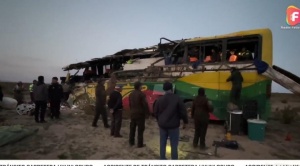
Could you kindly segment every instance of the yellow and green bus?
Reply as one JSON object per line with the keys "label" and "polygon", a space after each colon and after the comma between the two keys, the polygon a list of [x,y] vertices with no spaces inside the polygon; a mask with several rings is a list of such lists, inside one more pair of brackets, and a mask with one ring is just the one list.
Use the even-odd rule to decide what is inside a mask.
{"label": "yellow and green bus", "polygon": [[[133,82],[138,80],[144,83],[143,90],[146,94],[151,112],[155,102],[159,96],[163,95],[162,85],[166,79],[173,82],[174,88],[174,93],[178,94],[184,101],[187,107],[189,108],[200,87],[206,89],[206,95],[213,105],[214,111],[209,118],[212,120],[225,120],[228,113],[229,96],[231,88],[231,82],[225,82],[230,75],[231,66],[239,69],[244,79],[239,106],[243,110],[243,105],[249,101],[255,101],[257,104],[257,111],[262,119],[267,119],[270,113],[270,102],[271,86],[272,80],[262,75],[258,74],[256,66],[254,64],[255,61],[263,61],[272,67],[272,32],[268,29],[256,29],[252,30],[242,31],[224,35],[208,37],[201,37],[176,41],[169,40],[162,37],[160,42],[156,47],[151,47],[151,51],[145,49],[140,52],[129,55],[127,50],[126,54],[121,51],[118,55],[123,58],[117,60],[124,63],[123,69],[113,72],[117,79],[117,84],[123,85],[123,99],[125,110],[128,110],[128,96],[133,89]],[[111,61],[107,61],[108,56],[89,63],[92,66],[98,66],[101,70],[99,75],[103,75],[103,64],[107,64],[111,65]],[[94,86],[87,86],[87,91],[90,97],[94,97]],[[137,56],[137,61],[131,64],[126,64],[126,61]],[[233,60],[230,56],[236,56]],[[168,40],[164,44],[163,40]],[[115,54],[114,58],[118,57]],[[69,67],[64,70],[69,70]]]}

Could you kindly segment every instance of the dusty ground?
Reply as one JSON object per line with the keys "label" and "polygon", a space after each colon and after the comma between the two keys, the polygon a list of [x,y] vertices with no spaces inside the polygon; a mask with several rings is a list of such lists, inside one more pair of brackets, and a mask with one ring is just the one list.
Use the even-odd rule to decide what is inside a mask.
{"label": "dusty ground", "polygon": [[[26,115],[20,116],[14,111],[0,111],[0,125],[9,125],[20,124],[30,128],[38,127],[39,131],[35,134],[24,139],[16,143],[7,145],[1,148],[0,155],[1,159],[159,159],[159,139],[158,128],[154,119],[147,120],[145,134],[144,133],[146,147],[141,149],[134,147],[129,147],[128,143],[129,127],[129,121],[124,119],[121,131],[123,138],[114,138],[109,136],[109,130],[103,128],[101,119],[98,123],[99,127],[95,128],[91,127],[92,116],[85,115],[83,111],[75,109],[62,108],[62,120],[51,120],[47,118],[48,123],[44,124],[36,124],[31,116]],[[233,136],[233,139],[237,140],[241,147],[239,150],[233,150],[222,148],[218,148],[218,156],[207,156],[196,153],[201,151],[191,147],[191,143],[193,135],[193,127],[192,120],[186,130],[181,130],[181,136],[186,135],[191,137],[189,142],[180,142],[179,149],[179,155],[180,159],[300,159],[300,137],[299,128],[300,122],[296,121],[289,125],[283,125],[277,120],[270,120],[266,130],[266,140],[262,143],[251,141],[245,136]],[[292,95],[278,94],[274,94],[272,98],[272,109],[282,108],[286,105],[290,105],[294,107],[299,108],[300,99]],[[224,136],[224,129],[222,125],[214,124],[210,124],[207,135],[207,144],[210,148],[205,152],[213,152],[214,148],[212,144],[214,140],[221,140]],[[285,141],[285,137],[288,131],[292,134],[292,141]],[[194,152],[183,152],[187,150]],[[169,148],[166,149],[169,153]]]}

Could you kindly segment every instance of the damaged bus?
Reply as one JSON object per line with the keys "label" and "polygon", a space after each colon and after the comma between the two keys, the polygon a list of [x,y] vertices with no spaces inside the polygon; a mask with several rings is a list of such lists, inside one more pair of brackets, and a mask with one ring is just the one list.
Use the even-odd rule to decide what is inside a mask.
{"label": "damaged bus", "polygon": [[[95,90],[96,82],[91,80],[101,77],[107,78],[106,88],[108,92],[112,90],[115,84],[123,86],[123,102],[125,111],[129,110],[128,97],[133,89],[133,83],[140,80],[143,84],[143,91],[147,96],[150,111],[152,111],[154,105],[157,98],[164,94],[162,87],[163,83],[167,80],[172,82],[174,86],[174,93],[178,94],[185,102],[187,109],[191,107],[193,98],[197,95],[198,88],[203,87],[206,91],[206,95],[213,105],[214,109],[210,116],[210,120],[225,120],[227,115],[231,83],[225,81],[230,75],[230,67],[235,67],[240,70],[244,79],[241,95],[241,99],[238,104],[239,108],[244,110],[247,109],[254,114],[259,114],[262,119],[267,119],[271,109],[269,100],[271,93],[271,86],[272,80],[258,73],[255,65],[255,61],[263,61],[272,66],[272,32],[268,29],[257,29],[210,37],[202,37],[172,41],[166,38],[161,38],[159,44],[148,48],[139,49],[123,50],[113,55],[91,60],[86,62],[68,65],[62,69],[66,71],[85,69],[83,76],[72,75],[70,82],[74,85],[73,98],[77,101],[83,101],[93,103],[95,99]],[[256,107],[249,108],[250,103]]]}

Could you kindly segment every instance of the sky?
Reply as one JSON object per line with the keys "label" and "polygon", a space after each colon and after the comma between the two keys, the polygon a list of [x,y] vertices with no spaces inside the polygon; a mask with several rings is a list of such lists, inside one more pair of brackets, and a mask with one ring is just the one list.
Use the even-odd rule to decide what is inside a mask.
{"label": "sky", "polygon": [[[300,7],[300,0],[278,0],[275,4],[274,0],[229,0],[225,1],[215,0],[116,0],[0,0],[0,81],[17,81],[30,82],[40,75],[44,75],[47,83],[54,76],[65,76],[66,72],[62,71],[62,67],[72,63],[80,62],[107,55],[111,55],[123,49],[140,48],[158,44],[160,36],[175,40],[177,39],[220,35],[237,31],[261,28],[271,28],[273,35],[273,63],[295,74],[300,76],[299,56],[300,30],[283,30],[280,26],[286,26],[286,8],[291,5]],[[273,82],[273,92],[289,92],[282,87]]]}

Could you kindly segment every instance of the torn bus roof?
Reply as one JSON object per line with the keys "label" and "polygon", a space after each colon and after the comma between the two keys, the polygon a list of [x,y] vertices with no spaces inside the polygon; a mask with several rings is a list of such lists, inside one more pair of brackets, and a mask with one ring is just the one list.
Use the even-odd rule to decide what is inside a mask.
{"label": "torn bus roof", "polygon": [[[158,45],[156,45],[152,46],[143,48],[135,49],[125,49],[115,53],[116,54],[111,55],[107,55],[101,58],[94,58],[88,61],[77,63],[71,64],[62,68],[64,71],[76,69],[76,70],[84,68],[89,66],[93,63],[95,63],[99,62],[99,63],[110,60],[114,58],[128,57],[143,56],[156,55],[159,53],[158,49]],[[168,43],[162,43],[162,45],[174,45],[174,43],[170,42],[166,42]],[[183,40],[185,40],[187,39],[183,39],[181,40],[175,40],[172,42],[178,43]]]}
{"label": "torn bus roof", "polygon": [[90,66],[92,62],[93,63],[97,62],[106,61],[114,58],[136,56],[141,56],[145,55],[145,56],[154,54],[158,53],[158,47],[157,45],[155,46],[149,47],[137,49],[125,49],[118,52],[112,55],[107,55],[101,58],[94,58],[88,61],[84,62],[77,63],[71,64],[62,68],[64,71],[76,69],[81,69]]}

